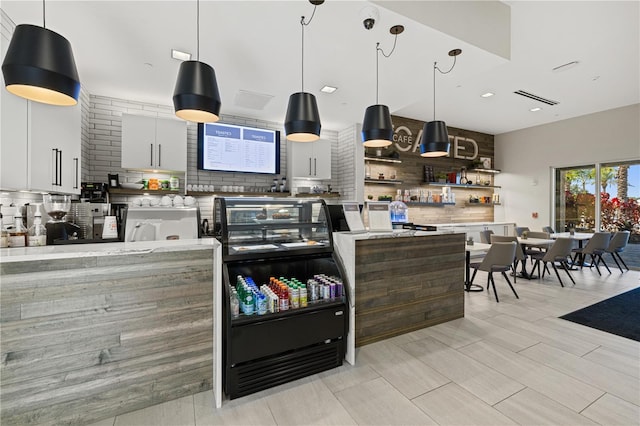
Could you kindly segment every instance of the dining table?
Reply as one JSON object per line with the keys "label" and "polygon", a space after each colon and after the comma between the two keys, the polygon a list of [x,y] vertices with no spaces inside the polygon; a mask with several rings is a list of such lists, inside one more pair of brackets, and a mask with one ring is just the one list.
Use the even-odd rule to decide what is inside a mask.
{"label": "dining table", "polygon": [[471,254],[484,254],[491,248],[491,244],[474,242],[473,244],[465,243],[465,250],[466,254],[465,259],[465,291],[470,292],[478,292],[483,291],[483,287],[475,284],[471,284],[470,279],[470,266]]}
{"label": "dining table", "polygon": [[[569,232],[562,232],[550,234],[550,238],[554,239],[561,238],[569,238],[578,242],[578,248],[582,249],[584,241],[588,241],[593,237],[594,233],[576,232],[573,233]],[[581,253],[579,254],[580,259],[576,265],[581,266],[579,265],[590,267],[591,265],[584,261],[584,255]],[[576,266],[572,264],[571,267]]]}
{"label": "dining table", "polygon": [[[554,239],[532,238],[517,237],[518,242],[522,247],[523,251],[526,253],[525,247],[535,247],[547,249],[556,241]],[[534,279],[539,277],[537,275],[533,275],[527,272],[526,267],[526,259],[520,263],[522,263],[522,265],[520,277],[527,279]]]}

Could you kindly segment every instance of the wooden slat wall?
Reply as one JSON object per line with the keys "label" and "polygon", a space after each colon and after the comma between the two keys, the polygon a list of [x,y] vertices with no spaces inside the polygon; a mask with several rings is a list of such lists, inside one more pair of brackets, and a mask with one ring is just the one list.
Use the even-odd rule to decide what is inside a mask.
{"label": "wooden slat wall", "polygon": [[213,312],[213,251],[209,248],[200,250],[54,260],[35,262],[4,263],[0,265],[1,292],[0,307],[1,343],[0,386],[0,423],[4,425],[55,424],[85,424],[212,388],[213,370]]}
{"label": "wooden slat wall", "polygon": [[464,298],[463,291],[464,269],[464,234],[452,234],[448,235],[360,240],[356,241],[356,299],[356,346],[360,346],[411,331],[459,318],[464,316]]}

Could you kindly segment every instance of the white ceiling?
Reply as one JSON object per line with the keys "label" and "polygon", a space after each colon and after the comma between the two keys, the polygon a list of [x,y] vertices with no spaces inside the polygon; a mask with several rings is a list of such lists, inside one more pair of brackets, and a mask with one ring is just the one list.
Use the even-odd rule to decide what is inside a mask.
{"label": "white ceiling", "polygon": [[[327,0],[317,11],[312,23],[305,30],[305,90],[316,94],[324,129],[341,130],[362,119],[365,108],[375,102],[375,44],[378,40],[387,53],[394,43],[388,28],[396,24],[405,25],[405,32],[398,36],[396,51],[390,58],[380,57],[380,103],[388,105],[393,114],[426,121],[433,119],[433,61],[445,70],[453,63],[446,53],[455,47],[464,50],[451,74],[437,76],[436,118],[446,121],[449,126],[497,134],[640,102],[640,1],[505,1],[511,8],[511,54],[508,60],[370,2]],[[71,41],[82,85],[92,94],[170,105],[179,63],[169,57],[172,48],[196,53],[196,1],[72,1],[50,0],[46,1],[46,25]],[[268,121],[283,122],[289,95],[301,89],[300,15],[309,17],[314,7],[306,1],[200,1],[200,59],[215,68],[222,97],[222,114],[246,116]],[[1,7],[15,23],[42,24],[42,2],[2,0]],[[262,111],[235,105],[236,94],[241,90],[274,96]],[[379,17],[373,30],[364,30],[362,10],[369,5],[378,8]],[[518,88],[560,102],[555,106],[549,106],[512,94]],[[581,63],[569,70],[553,74],[551,68],[575,60]],[[318,91],[326,84],[339,87],[332,96]],[[432,7],[437,3],[414,1],[412,8]],[[488,90],[497,95],[484,99],[479,96]],[[460,25],[475,17],[460,15]],[[543,111],[529,112],[533,106],[541,106]]]}

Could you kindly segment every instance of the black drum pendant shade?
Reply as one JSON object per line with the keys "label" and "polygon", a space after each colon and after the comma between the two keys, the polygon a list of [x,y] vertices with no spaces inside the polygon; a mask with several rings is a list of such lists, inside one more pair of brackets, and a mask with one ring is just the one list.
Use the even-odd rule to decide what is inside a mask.
{"label": "black drum pendant shade", "polygon": [[366,110],[363,122],[362,130],[363,146],[368,147],[385,147],[392,144],[393,132],[392,122],[389,110],[387,105],[370,105]]}
{"label": "black drum pendant shade", "polygon": [[199,61],[184,61],[180,66],[173,97],[173,101],[176,115],[182,119],[194,122],[215,122],[219,120],[219,116],[221,105],[221,100],[214,69],[207,64]]}
{"label": "black drum pendant shade", "polygon": [[439,157],[448,155],[450,146],[447,129],[446,125],[444,121],[432,121],[425,123],[423,128],[422,141],[423,141],[420,146],[421,156],[426,157]]}
{"label": "black drum pendant shade", "polygon": [[290,96],[284,124],[287,139],[296,142],[312,142],[319,139],[321,128],[320,118],[315,96],[313,94],[305,92],[297,92]]}
{"label": "black drum pendant shade", "polygon": [[80,83],[71,46],[68,40],[59,34],[43,27],[26,24],[19,24],[15,29],[2,65],[2,71],[5,82],[6,89],[13,94],[30,100],[53,105],[71,106],[76,105],[80,91]]}

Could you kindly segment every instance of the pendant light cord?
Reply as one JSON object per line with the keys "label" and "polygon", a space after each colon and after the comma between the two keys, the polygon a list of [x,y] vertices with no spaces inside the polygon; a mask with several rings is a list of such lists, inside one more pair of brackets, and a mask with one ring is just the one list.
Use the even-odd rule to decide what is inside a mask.
{"label": "pendant light cord", "polygon": [[456,60],[457,56],[452,56],[454,57],[454,61],[450,69],[446,71],[442,71],[441,69],[437,67],[437,62],[434,62],[433,79],[433,113],[434,117],[433,121],[435,121],[435,116],[436,94],[436,70],[440,72],[442,74],[447,74],[451,72],[455,66],[456,64]]}
{"label": "pendant light cord", "polygon": [[200,17],[199,0],[197,0],[197,61],[199,61],[199,47],[200,47],[199,43],[199,39],[200,31],[199,33],[200,21]]}
{"label": "pendant light cord", "polygon": [[43,28],[46,28],[46,19],[45,4],[45,0],[43,0]]}
{"label": "pendant light cord", "polygon": [[380,52],[385,58],[389,58],[393,53],[396,47],[398,33],[396,33],[394,39],[393,46],[389,54],[385,54],[384,50],[380,46],[380,42],[376,42],[376,104],[379,104],[378,97],[379,99],[379,57],[378,53]]}
{"label": "pendant light cord", "polygon": [[433,121],[435,121],[435,116],[436,116],[435,112],[436,104],[436,82],[435,84],[436,78],[437,62],[434,62],[433,77]]}
{"label": "pendant light cord", "polygon": [[301,21],[300,19],[301,27],[301,92],[304,92],[304,27],[310,24],[314,18],[317,7],[317,5],[314,5],[314,9],[310,18],[306,23],[305,20],[305,16],[301,16]]}
{"label": "pendant light cord", "polygon": [[378,98],[379,94],[379,51],[383,51],[379,47],[380,43],[378,41],[376,44],[376,105],[379,104]]}

